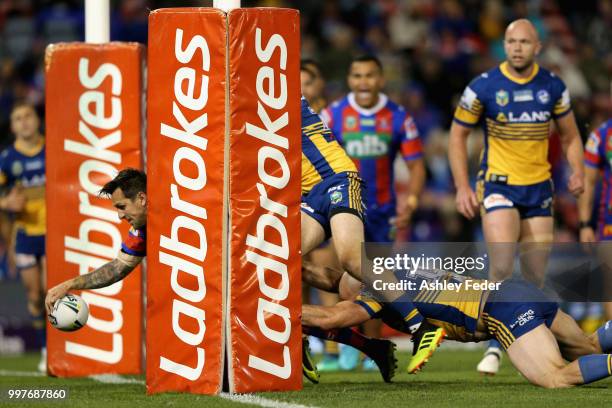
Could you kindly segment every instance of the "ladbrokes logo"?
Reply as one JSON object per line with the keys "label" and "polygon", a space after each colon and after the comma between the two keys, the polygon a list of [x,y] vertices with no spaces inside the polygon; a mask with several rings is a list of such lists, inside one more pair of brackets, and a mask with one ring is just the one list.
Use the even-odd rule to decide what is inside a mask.
{"label": "ladbrokes logo", "polygon": [[[174,182],[167,186],[171,196],[170,203],[173,211],[167,215],[172,218],[170,230],[160,236],[159,262],[170,269],[170,284],[174,297],[172,304],[172,320],[171,325],[174,335],[187,346],[193,348],[193,358],[196,362],[195,366],[189,366],[161,356],[159,366],[162,370],[173,373],[192,381],[199,379],[205,364],[205,351],[202,345],[206,331],[205,312],[199,306],[206,296],[206,286],[203,266],[207,253],[207,239],[203,220],[207,219],[207,210],[195,203],[184,200],[186,192],[203,191],[207,184],[206,164],[202,153],[206,152],[208,140],[200,134],[208,126],[208,118],[205,110],[208,100],[208,91],[210,64],[210,53],[206,39],[199,35],[185,40],[182,29],[176,29],[174,45],[175,58],[183,65],[176,71],[174,79],[174,99],[172,103],[172,120],[166,120],[179,125],[177,126],[161,123],[160,135],[179,141],[183,145],[169,154],[173,157],[172,171]],[[198,284],[196,288],[186,288],[180,284],[187,279]],[[196,56],[203,61],[197,70],[193,68],[194,64],[187,66]],[[183,168],[195,169],[195,174],[183,174]],[[184,242],[186,237],[196,237],[195,244]],[[188,86],[183,88],[183,82],[187,82]]]}
{"label": "ladbrokes logo", "polygon": [[[93,66],[88,58],[83,57],[79,59],[78,73],[79,82],[85,90],[80,96],[78,104],[79,118],[79,133],[82,140],[65,139],[64,150],[83,157],[78,173],[79,191],[79,214],[83,218],[78,229],[78,237],[64,236],[64,261],[78,265],[80,274],[84,274],[114,258],[119,250],[121,242],[121,235],[117,225],[120,221],[115,211],[93,204],[101,187],[92,180],[92,174],[104,174],[109,180],[115,176],[122,161],[121,153],[112,149],[118,149],[122,139],[121,125],[123,118],[121,97],[123,80],[121,71],[115,64],[109,63]],[[124,340],[121,331],[123,324],[123,302],[116,297],[122,290],[123,282],[119,281],[109,287],[83,293],[83,299],[90,305],[110,312],[110,320],[100,319],[94,312],[90,315],[87,326],[98,332],[112,337],[110,351],[74,342],[67,341],[65,345],[66,353],[109,364],[117,363],[122,360]],[[110,96],[101,90],[106,81],[110,81]],[[106,243],[110,241],[110,245],[100,243],[100,235],[107,237]],[[110,106],[104,104],[110,99]]]}
{"label": "ladbrokes logo", "polygon": [[[246,134],[267,143],[257,151],[258,163],[257,169],[259,181],[256,185],[259,195],[260,206],[255,230],[246,236],[246,260],[255,266],[261,295],[258,300],[257,315],[257,324],[260,331],[270,342],[270,350],[278,350],[280,357],[273,362],[254,355],[249,356],[248,366],[284,379],[289,378],[292,369],[288,344],[291,332],[290,310],[281,303],[288,298],[290,285],[287,264],[289,256],[289,239],[286,226],[288,211],[287,205],[273,199],[289,184],[291,174],[286,155],[289,149],[289,139],[279,133],[289,125],[289,114],[287,108],[288,93],[286,72],[287,64],[287,46],[283,37],[277,33],[270,36],[264,44],[262,30],[257,28],[255,34],[255,50],[258,60],[262,63],[257,72],[256,87],[259,124],[246,123]],[[280,284],[271,287],[266,280],[266,270],[276,274],[280,277]],[[281,318],[283,329],[279,330],[270,327],[267,322],[273,315],[275,319]],[[278,112],[273,119],[270,115],[270,111]],[[272,175],[270,169],[277,170]],[[278,64],[273,66],[272,60]]]}

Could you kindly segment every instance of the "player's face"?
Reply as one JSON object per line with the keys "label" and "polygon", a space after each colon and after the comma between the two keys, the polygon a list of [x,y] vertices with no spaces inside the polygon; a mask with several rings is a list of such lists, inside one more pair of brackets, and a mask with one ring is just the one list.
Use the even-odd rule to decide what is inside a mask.
{"label": "player's face", "polygon": [[39,119],[37,114],[31,106],[22,106],[17,108],[12,112],[10,120],[11,120],[11,129],[17,139],[30,140],[38,134],[39,123]]}
{"label": "player's face", "polygon": [[532,29],[525,25],[519,25],[506,32],[504,43],[504,47],[508,63],[516,70],[520,72],[528,68],[530,68],[534,61],[535,56],[539,53],[541,47],[540,43]]}
{"label": "player's face", "polygon": [[322,75],[317,66],[310,64],[306,64],[306,67],[315,74],[312,85],[313,89],[313,94],[314,98],[319,98],[323,96],[325,86],[325,82]]}
{"label": "player's face", "polygon": [[120,220],[126,220],[129,224],[135,228],[140,228],[146,224],[146,207],[147,201],[146,194],[143,192],[138,193],[133,199],[130,199],[125,196],[121,188],[117,188],[111,196],[111,198],[113,205],[117,210],[118,214]]}
{"label": "player's face", "polygon": [[384,79],[381,71],[375,62],[371,61],[365,61],[363,62],[354,62],[351,66],[348,77],[348,85],[350,90],[354,93],[357,104],[364,108],[371,108],[378,102],[379,94],[384,85]]}
{"label": "player's face", "polygon": [[311,73],[305,71],[301,71],[301,92],[308,102],[312,104],[317,95],[315,85],[315,79]]}

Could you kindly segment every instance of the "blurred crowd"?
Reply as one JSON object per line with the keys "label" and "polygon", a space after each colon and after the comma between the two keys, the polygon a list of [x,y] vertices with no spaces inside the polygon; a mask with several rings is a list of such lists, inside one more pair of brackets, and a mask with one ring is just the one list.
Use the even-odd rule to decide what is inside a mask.
{"label": "blurred crowd", "polygon": [[[478,226],[467,222],[457,215],[454,204],[454,192],[447,158],[448,132],[454,108],[463,89],[474,76],[495,66],[504,59],[502,43],[504,29],[510,21],[524,16],[536,25],[544,46],[538,62],[560,75],[569,89],[582,138],[612,114],[611,88],[612,68],[612,37],[609,33],[612,22],[612,0],[579,2],[562,0],[503,1],[499,0],[264,0],[242,2],[243,6],[292,7],[300,10],[302,29],[302,57],[320,61],[327,82],[326,97],[330,102],[346,92],[346,75],[350,60],[356,55],[366,53],[376,54],[382,61],[387,82],[386,92],[391,99],[404,105],[414,118],[425,145],[428,176],[427,187],[410,233],[411,239],[427,241],[479,239]],[[25,100],[33,103],[44,118],[44,50],[48,44],[61,41],[81,41],[84,30],[83,0],[3,0],[0,5],[0,145],[5,146],[12,141],[7,120],[14,101]],[[111,40],[147,42],[147,14],[153,9],[180,5],[172,1],[116,0],[112,3]],[[577,220],[575,200],[563,192],[567,167],[563,162],[560,145],[553,134],[550,152],[558,194],[556,199],[557,241],[575,240]],[[483,138],[471,137],[472,165],[476,167]],[[186,1],[179,6],[212,6],[212,1]]]}

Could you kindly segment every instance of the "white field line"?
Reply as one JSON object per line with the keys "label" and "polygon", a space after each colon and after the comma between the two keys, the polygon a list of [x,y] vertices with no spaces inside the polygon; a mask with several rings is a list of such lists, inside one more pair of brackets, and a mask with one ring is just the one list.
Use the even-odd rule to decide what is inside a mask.
{"label": "white field line", "polygon": [[[267,408],[316,408],[316,407],[274,400],[250,394],[237,394],[221,393],[218,397],[228,400],[239,403],[254,405]],[[87,377],[93,380],[101,383],[116,384],[135,384],[144,385],[146,381],[133,378],[126,378],[116,374],[103,374],[99,375],[94,375]],[[47,375],[39,372],[29,371],[0,370],[0,376],[33,377],[41,377]]]}

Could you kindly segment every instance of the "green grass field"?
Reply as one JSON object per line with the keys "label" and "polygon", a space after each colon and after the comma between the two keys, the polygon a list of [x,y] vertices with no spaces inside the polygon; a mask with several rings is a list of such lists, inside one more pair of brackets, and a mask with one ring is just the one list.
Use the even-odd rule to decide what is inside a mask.
{"label": "green grass field", "polygon": [[[392,384],[383,383],[378,373],[360,372],[322,373],[321,384],[315,385],[306,382],[302,392],[258,393],[255,405],[279,408],[293,408],[295,404],[312,407],[388,408],[393,407],[476,407],[484,405],[500,408],[504,407],[612,407],[612,379],[575,389],[553,390],[540,389],[527,383],[505,359],[501,373],[491,378],[480,377],[473,369],[481,356],[481,351],[439,350],[422,372],[412,377],[402,372],[396,376]],[[237,403],[226,398],[181,394],[164,394],[146,397],[143,377],[130,377],[134,384],[109,384],[89,379],[59,379],[55,378],[7,375],[0,374],[0,389],[18,386],[29,388],[42,387],[63,387],[68,389],[68,399],[60,402],[10,402],[0,399],[0,407],[57,407],[77,404],[79,408],[152,407],[246,407],[246,398]],[[38,355],[13,358],[0,358],[0,373],[9,371],[35,372]],[[400,368],[405,367],[409,355],[402,353],[400,357]]]}

